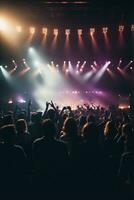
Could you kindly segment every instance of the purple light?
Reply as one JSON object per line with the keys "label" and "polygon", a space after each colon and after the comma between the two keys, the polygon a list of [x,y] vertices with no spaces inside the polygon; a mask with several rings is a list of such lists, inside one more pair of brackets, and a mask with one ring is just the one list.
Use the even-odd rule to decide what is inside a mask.
{"label": "purple light", "polygon": [[26,102],[22,97],[18,97],[17,102],[20,103],[26,103]]}

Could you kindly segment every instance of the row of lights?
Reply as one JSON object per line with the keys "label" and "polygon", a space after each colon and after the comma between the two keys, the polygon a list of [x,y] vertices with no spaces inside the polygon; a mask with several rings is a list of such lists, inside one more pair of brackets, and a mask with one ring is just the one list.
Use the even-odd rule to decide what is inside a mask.
{"label": "row of lights", "polygon": [[65,90],[67,91],[60,91],[59,94],[99,94],[97,95],[102,94],[102,91],[97,91],[99,90],[93,91],[89,90],[83,91],[75,90],[71,91]]}
{"label": "row of lights", "polygon": [[[36,32],[36,28],[34,27],[30,27],[29,29],[29,33],[32,34],[34,34]],[[48,28],[44,27],[42,29],[42,34],[47,35],[48,33]],[[119,32],[123,32],[125,28],[124,25],[119,25],[118,30]],[[16,31],[20,33],[22,32],[22,27],[20,26],[16,26]],[[93,35],[95,33],[96,29],[94,28],[90,28],[89,30],[91,35]],[[108,27],[103,27],[102,30],[102,31],[105,35],[108,31]],[[56,27],[54,30],[53,28],[53,33],[54,35],[58,35],[59,31]],[[65,35],[70,35],[71,31],[70,29],[65,29]],[[82,35],[83,31],[83,29],[77,29],[77,33],[78,35]],[[134,32],[134,24],[132,24],[131,27],[131,31]]]}

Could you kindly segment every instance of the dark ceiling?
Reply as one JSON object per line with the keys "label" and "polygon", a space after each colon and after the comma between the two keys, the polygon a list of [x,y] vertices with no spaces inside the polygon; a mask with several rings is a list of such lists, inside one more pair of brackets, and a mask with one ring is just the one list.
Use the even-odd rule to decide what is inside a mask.
{"label": "dark ceiling", "polygon": [[57,24],[74,26],[75,25],[83,25],[98,24],[102,25],[103,24],[126,23],[130,23],[130,24],[134,22],[134,11],[133,13],[134,4],[133,0],[129,0],[125,1],[121,0],[108,0],[75,0],[77,1],[69,0],[55,0],[57,1],[51,0],[35,0],[20,1],[16,0],[1,0],[0,3],[1,10],[5,12],[5,11],[15,15],[19,18],[30,23],[36,24],[40,24],[41,25],[45,23],[48,24]]}

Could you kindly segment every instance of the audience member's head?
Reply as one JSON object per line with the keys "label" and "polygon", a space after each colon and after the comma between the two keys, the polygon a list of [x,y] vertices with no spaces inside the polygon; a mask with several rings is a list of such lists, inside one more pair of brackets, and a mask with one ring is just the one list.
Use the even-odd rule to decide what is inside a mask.
{"label": "audience member's head", "polygon": [[67,137],[72,138],[74,138],[79,135],[76,134],[78,134],[78,130],[76,120],[74,118],[70,117],[68,118],[64,121],[63,128],[63,130],[65,133]]}
{"label": "audience member's head", "polygon": [[42,112],[34,112],[33,114],[32,112],[31,120],[33,123],[37,123],[41,122],[42,116]]}
{"label": "audience member's head", "polygon": [[18,134],[22,134],[27,132],[27,124],[25,120],[23,119],[19,119],[18,121],[17,119],[16,125],[16,129]]}
{"label": "audience member's head", "polygon": [[87,122],[90,123],[90,122],[95,123],[96,121],[95,116],[92,114],[91,114],[87,116]]}
{"label": "audience member's head", "polygon": [[104,129],[104,135],[105,137],[111,139],[109,138],[113,139],[117,133],[117,129],[115,121],[108,121],[105,126]]}
{"label": "audience member's head", "polygon": [[83,128],[82,131],[82,135],[87,142],[91,142],[92,143],[97,142],[98,136],[98,131],[96,125],[94,123],[90,122],[91,123],[86,123]]}
{"label": "audience member's head", "polygon": [[134,151],[134,130],[132,124],[128,123],[125,124],[123,124],[122,129],[122,136],[125,138],[124,143],[127,147],[127,148],[132,149],[132,146]]}
{"label": "audience member's head", "polygon": [[13,124],[14,122],[13,116],[11,114],[9,115],[10,114],[6,115],[3,117],[3,125]]}
{"label": "audience member's head", "polygon": [[79,127],[83,127],[83,126],[86,122],[86,117],[82,115],[79,117]]}
{"label": "audience member's head", "polygon": [[56,114],[54,109],[49,109],[47,113],[48,118],[52,120],[53,122],[55,120]]}
{"label": "audience member's head", "polygon": [[56,129],[55,125],[52,120],[48,119],[45,119],[42,123],[42,132],[45,137],[50,138],[54,138],[56,135]]}
{"label": "audience member's head", "polygon": [[16,137],[16,133],[15,126],[12,124],[7,125],[3,126],[0,130],[0,133],[1,137],[4,142],[4,143],[12,145],[14,144]]}

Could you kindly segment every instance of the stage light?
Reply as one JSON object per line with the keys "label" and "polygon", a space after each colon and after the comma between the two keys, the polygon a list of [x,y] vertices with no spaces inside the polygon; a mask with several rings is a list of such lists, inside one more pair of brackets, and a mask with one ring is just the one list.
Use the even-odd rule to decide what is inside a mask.
{"label": "stage light", "polygon": [[90,35],[92,36],[95,32],[95,28],[90,28]]}
{"label": "stage light", "polygon": [[134,68],[130,67],[131,70]]}
{"label": "stage light", "polygon": [[12,99],[9,99],[8,104],[13,104],[13,103]]}
{"label": "stage light", "polygon": [[18,33],[22,32],[22,27],[20,26],[16,26],[16,30]]}
{"label": "stage light", "polygon": [[108,31],[108,27],[103,27],[102,30],[105,35]]}
{"label": "stage light", "polygon": [[99,81],[102,76],[105,72],[109,65],[110,65],[111,61],[106,61],[104,65],[102,67],[97,73],[94,78],[95,83],[96,82]]}
{"label": "stage light", "polygon": [[77,32],[80,37],[82,34],[82,29],[78,29]]}
{"label": "stage light", "polygon": [[127,68],[128,70],[128,67],[133,63],[132,59],[124,68],[124,72]]}
{"label": "stage light", "polygon": [[65,35],[68,36],[70,35],[70,29],[65,29]]}
{"label": "stage light", "polygon": [[134,32],[134,24],[132,24],[131,27],[131,31]]}
{"label": "stage light", "polygon": [[3,31],[7,29],[7,23],[5,19],[1,17],[0,18],[0,31]]}
{"label": "stage light", "polygon": [[28,52],[31,54],[33,54],[35,50],[34,49],[33,47],[29,47]]}
{"label": "stage light", "polygon": [[92,70],[95,71],[96,71],[96,69],[92,64],[91,66]]}
{"label": "stage light", "polygon": [[18,97],[17,100],[18,103],[26,103],[26,102],[22,97]]}
{"label": "stage light", "polygon": [[97,62],[95,61],[93,62],[95,66],[97,66]]}
{"label": "stage light", "polygon": [[118,31],[121,32],[125,31],[124,30],[124,25],[119,25]]}
{"label": "stage light", "polygon": [[42,29],[42,33],[45,35],[47,35],[48,30],[46,29],[48,28],[44,27]]}
{"label": "stage light", "polygon": [[29,28],[30,34],[34,34],[35,32],[35,27],[31,27]]}
{"label": "stage light", "polygon": [[65,71],[67,74],[69,71],[68,67]]}
{"label": "stage light", "polygon": [[53,33],[56,37],[58,34],[58,29],[54,29],[53,32]]}

